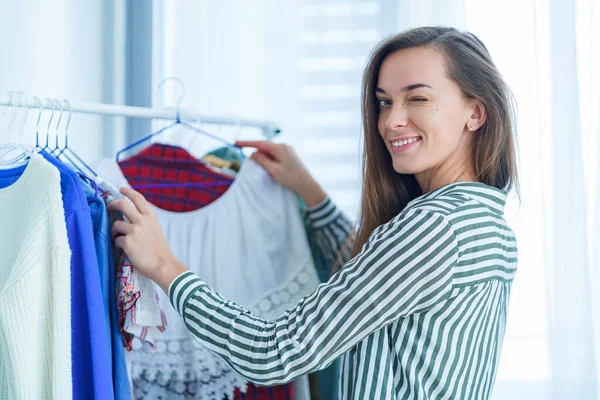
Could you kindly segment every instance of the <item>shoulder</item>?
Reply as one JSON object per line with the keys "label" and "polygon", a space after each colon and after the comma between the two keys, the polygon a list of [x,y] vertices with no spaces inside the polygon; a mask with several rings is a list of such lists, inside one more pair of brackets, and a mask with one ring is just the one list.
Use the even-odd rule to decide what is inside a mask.
{"label": "shoulder", "polygon": [[503,262],[507,260],[514,261],[516,257],[516,237],[504,218],[495,201],[489,201],[495,194],[495,190],[486,190],[483,194],[487,195],[483,198],[481,192],[474,192],[470,187],[465,190],[461,188],[432,198],[418,200],[410,204],[401,214],[396,217],[398,224],[407,224],[417,216],[421,216],[422,220],[438,226],[440,230],[448,232],[453,238],[453,243],[458,250],[459,256],[472,261],[476,259],[473,255],[481,252],[486,253],[486,258],[495,257]]}
{"label": "shoulder", "polygon": [[425,214],[431,217],[443,218],[448,223],[455,229],[459,229],[467,225],[475,223],[484,219],[494,221],[498,224],[505,225],[503,215],[498,212],[479,200],[473,197],[468,193],[461,190],[454,190],[454,191],[430,198],[419,199],[409,204],[403,212],[396,217],[401,220],[412,214]]}
{"label": "shoulder", "polygon": [[371,238],[409,232],[416,234],[426,226],[432,225],[444,230],[448,230],[457,236],[474,233],[486,235],[495,230],[497,235],[501,230],[511,237],[510,229],[504,220],[503,209],[506,196],[496,189],[482,184],[454,184],[439,189],[435,191],[412,200],[402,211],[388,222],[375,229],[371,234]]}
{"label": "shoulder", "polygon": [[419,198],[412,202],[402,211],[388,222],[375,229],[371,235],[372,239],[383,236],[406,235],[418,236],[428,229],[438,231],[443,231],[453,236],[457,235],[465,225],[475,224],[477,218],[485,217],[494,218],[489,209],[479,202],[459,192],[453,192],[430,198]]}
{"label": "shoulder", "polygon": [[464,210],[473,200],[459,193],[450,193],[430,198],[419,198],[409,203],[406,208],[389,222],[390,225],[401,226],[418,223],[420,225],[428,222],[451,225],[454,218]]}
{"label": "shoulder", "polygon": [[369,241],[385,239],[392,240],[401,240],[407,242],[417,242],[428,241],[440,235],[451,237],[451,243],[456,245],[454,230],[451,221],[451,216],[465,201],[464,199],[447,198],[443,199],[429,199],[411,203],[397,215],[388,222],[380,226],[373,231],[370,237]]}

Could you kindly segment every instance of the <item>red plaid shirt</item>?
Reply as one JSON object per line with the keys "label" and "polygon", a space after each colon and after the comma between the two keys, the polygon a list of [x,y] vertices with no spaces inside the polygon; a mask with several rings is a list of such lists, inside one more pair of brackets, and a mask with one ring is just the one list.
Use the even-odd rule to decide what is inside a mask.
{"label": "red plaid shirt", "polygon": [[[201,187],[149,188],[136,189],[150,202],[157,207],[170,211],[179,212],[191,211],[204,207],[219,198],[229,187],[232,181],[231,177],[215,172],[182,148],[161,144],[153,144],[134,156],[119,162],[120,167],[129,184],[133,187],[137,186],[169,183],[212,182],[228,182],[228,185]],[[271,387],[259,387],[249,383],[245,393],[235,390],[234,400],[294,400],[293,383]]]}
{"label": "red plaid shirt", "polygon": [[[218,173],[207,166],[182,148],[161,144],[154,144],[135,155],[118,163],[129,184],[140,192],[153,204],[160,208],[171,211],[180,212],[192,211],[204,207],[219,198],[229,187],[233,179],[229,176]],[[190,183],[213,183],[216,182],[223,182],[227,184],[217,186],[195,187],[144,188],[137,189],[136,186],[161,184]]]}
{"label": "red plaid shirt", "polygon": [[247,385],[247,393],[241,393],[237,388],[235,392],[234,400],[294,400],[294,395],[293,384],[288,382],[288,384],[270,387],[258,387],[250,383]]}

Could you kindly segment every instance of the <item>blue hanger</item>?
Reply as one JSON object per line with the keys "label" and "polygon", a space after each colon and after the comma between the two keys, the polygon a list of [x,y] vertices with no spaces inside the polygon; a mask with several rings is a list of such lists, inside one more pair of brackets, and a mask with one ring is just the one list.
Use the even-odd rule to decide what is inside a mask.
{"label": "blue hanger", "polygon": [[55,129],[55,144],[54,148],[49,153],[55,156],[57,155],[56,153],[60,150],[59,145],[59,128],[62,121],[64,108],[64,104],[60,102],[56,99],[54,99],[53,102],[55,101],[60,104],[60,108],[58,120]]}
{"label": "blue hanger", "polygon": [[[77,169],[79,173],[87,177],[86,172],[82,168],[90,172],[92,176],[97,177],[97,173],[74,152],[68,145],[68,131],[71,119],[72,113],[72,108],[68,100],[64,99],[64,103],[69,107],[69,112],[67,120],[65,127],[65,140],[64,147],[61,149],[58,144],[58,132],[60,121],[62,118],[62,111],[65,107],[61,106],[61,117],[56,127],[56,147],[51,153],[59,159],[65,158]],[[37,140],[37,131],[36,133],[36,142]],[[54,153],[58,150],[58,154]],[[86,179],[90,180],[89,178]]]}
{"label": "blue hanger", "polygon": [[[117,152],[115,159],[118,162],[121,155],[127,151],[155,137],[176,126],[182,126],[192,131],[209,137],[218,141],[235,150],[239,151],[242,161],[245,157],[241,147],[231,143],[224,139],[209,133],[190,124],[181,120],[180,113],[180,105],[184,95],[184,86],[180,79],[172,77],[164,79],[159,85],[159,89],[165,81],[172,79],[177,80],[180,84],[182,88],[182,93],[178,101],[176,117],[176,121],[145,137],[131,144]],[[221,181],[223,182],[187,183],[159,184],[134,186],[134,188],[144,189],[155,188],[182,187],[197,187],[220,186],[230,185],[232,181]]]}
{"label": "blue hanger", "polygon": [[[149,135],[137,141],[117,152],[116,157],[116,161],[118,162],[121,155],[125,152],[140,144],[145,142],[156,136],[161,134],[171,128],[178,126],[183,126],[193,131],[207,136],[226,144],[228,146],[239,151],[243,160],[244,156],[241,151],[241,147],[232,144],[221,138],[204,131],[192,125],[180,120],[179,112],[178,110],[176,122],[170,124],[156,132]],[[147,189],[160,188],[183,187],[198,187],[221,186],[229,186],[232,181],[219,181],[217,182],[206,182],[158,184],[144,185],[135,185],[133,189]]]}
{"label": "blue hanger", "polygon": [[[42,112],[42,102],[39,98],[34,96],[34,101],[39,104],[39,112],[36,124],[36,147],[39,151],[47,153],[59,159],[65,149],[63,149],[57,154],[55,153],[59,150],[58,139],[58,130],[62,117],[63,106],[61,104],[61,114],[56,126],[56,131],[55,148],[51,150],[49,143],[49,134],[51,123],[54,117],[55,105],[55,100],[48,98],[46,98],[52,107],[52,112],[48,124],[46,136],[46,142],[44,147],[40,144],[39,137],[39,128]],[[65,153],[65,157],[69,162],[77,171],[81,175],[85,175],[84,171],[69,157]],[[68,130],[68,122],[66,127]],[[70,119],[70,113],[69,115],[69,121]],[[86,164],[81,161],[84,165]]]}
{"label": "blue hanger", "polygon": [[121,155],[127,151],[135,147],[140,144],[145,142],[156,136],[157,136],[170,129],[176,126],[182,126],[187,128],[195,132],[202,134],[218,141],[235,150],[239,151],[243,160],[245,157],[242,152],[242,148],[236,145],[229,142],[224,139],[209,133],[190,124],[181,120],[180,117],[178,110],[175,122],[166,126],[162,128],[156,132],[149,135],[129,145],[116,153],[116,161],[118,162]]}
{"label": "blue hanger", "polygon": [[[36,129],[36,146],[40,146],[39,147],[41,151],[47,151],[47,153],[50,149],[49,142],[49,134],[52,121],[53,121],[55,109],[55,103],[50,98],[46,98],[51,105],[52,107],[52,112],[48,122],[46,134],[46,138],[44,147],[41,147],[38,140],[37,136],[39,131],[40,130]],[[41,109],[41,104],[40,106],[40,111]],[[39,123],[39,118],[38,121]]]}

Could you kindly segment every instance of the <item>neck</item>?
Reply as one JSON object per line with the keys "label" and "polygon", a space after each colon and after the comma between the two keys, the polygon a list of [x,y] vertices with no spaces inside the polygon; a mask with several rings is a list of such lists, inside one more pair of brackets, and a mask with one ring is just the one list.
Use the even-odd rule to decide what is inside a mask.
{"label": "neck", "polygon": [[474,171],[466,168],[462,170],[450,169],[443,171],[433,169],[415,174],[415,177],[420,187],[423,194],[430,192],[446,185],[458,182],[477,182]]}

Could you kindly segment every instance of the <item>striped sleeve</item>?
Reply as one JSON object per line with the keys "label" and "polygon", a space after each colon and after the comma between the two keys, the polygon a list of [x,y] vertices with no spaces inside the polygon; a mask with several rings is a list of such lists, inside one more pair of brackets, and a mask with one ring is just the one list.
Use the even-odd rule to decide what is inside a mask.
{"label": "striped sleeve", "polygon": [[373,332],[404,316],[425,311],[450,297],[453,271],[457,261],[458,245],[452,228],[443,215],[432,211],[414,209],[376,230],[361,252],[315,291],[274,321],[264,320],[221,297],[190,271],[182,274],[171,283],[168,293],[173,306],[182,316],[190,332],[204,345],[227,362],[230,366],[247,379],[259,385],[273,385],[288,382],[299,376],[324,368]]}
{"label": "striped sleeve", "polygon": [[349,219],[337,208],[330,198],[326,198],[323,202],[316,206],[309,208],[305,211],[305,217],[308,235],[316,245],[326,263],[331,269],[337,263],[340,253],[342,252],[341,262],[344,264],[349,260],[352,247],[353,237],[351,242],[347,243],[348,239],[353,233],[353,225]]}

